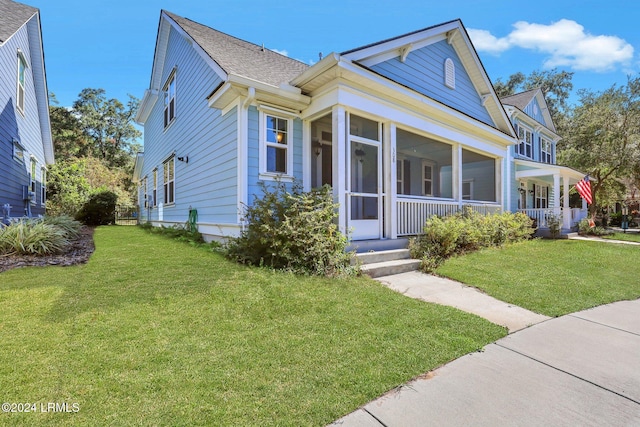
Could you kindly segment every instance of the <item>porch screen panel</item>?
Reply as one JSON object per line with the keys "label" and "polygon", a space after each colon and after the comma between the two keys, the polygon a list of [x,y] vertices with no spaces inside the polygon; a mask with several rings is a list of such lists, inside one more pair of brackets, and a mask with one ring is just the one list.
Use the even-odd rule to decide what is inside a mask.
{"label": "porch screen panel", "polygon": [[396,145],[398,154],[404,159],[404,186],[402,194],[414,196],[420,196],[446,198],[452,198],[452,146],[429,138],[406,131],[398,128]]}
{"label": "porch screen panel", "polygon": [[[372,219],[378,219],[378,205],[379,201],[378,192],[378,147],[367,144],[359,143],[351,141],[351,192],[358,194],[351,197],[351,220]],[[366,194],[372,194],[368,197]]]}
{"label": "porch screen panel", "polygon": [[496,170],[496,163],[494,158],[463,149],[462,152],[462,179],[463,183],[467,183],[467,190],[471,192],[468,194],[469,200],[496,202],[496,182],[495,178]]}

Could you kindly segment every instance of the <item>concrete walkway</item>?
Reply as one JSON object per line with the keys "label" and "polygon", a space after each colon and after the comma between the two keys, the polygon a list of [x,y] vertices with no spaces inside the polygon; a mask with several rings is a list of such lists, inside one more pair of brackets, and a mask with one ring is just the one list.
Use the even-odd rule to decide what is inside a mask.
{"label": "concrete walkway", "polygon": [[466,355],[407,384],[370,403],[332,424],[338,426],[467,426],[640,426],[640,300],[624,301],[545,321],[510,335],[485,347],[483,351]]}
{"label": "concrete walkway", "polygon": [[510,333],[551,318],[535,313],[514,305],[509,304],[491,297],[475,288],[470,287],[458,282],[448,279],[413,271],[396,275],[381,277],[376,279],[390,288],[410,297],[438,304],[451,306],[477,315],[499,325],[507,327]]}

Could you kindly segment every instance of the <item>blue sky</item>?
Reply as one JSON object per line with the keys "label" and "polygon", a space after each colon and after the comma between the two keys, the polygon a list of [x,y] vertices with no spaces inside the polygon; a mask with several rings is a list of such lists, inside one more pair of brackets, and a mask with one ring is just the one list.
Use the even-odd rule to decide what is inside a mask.
{"label": "blue sky", "polygon": [[504,79],[519,70],[527,75],[534,71],[556,67],[574,72],[574,90],[585,88],[601,91],[615,84],[625,84],[628,76],[640,73],[640,33],[637,29],[637,20],[640,15],[640,3],[626,0],[568,0],[516,2],[504,0],[470,1],[395,0],[391,1],[367,0],[279,1],[271,2],[248,0],[223,1],[215,0],[108,0],[21,0],[25,3],[40,9],[49,89],[63,106],[70,106],[83,88],[104,88],[108,97],[127,101],[127,93],[141,98],[149,83],[158,24],[161,8],[254,43],[259,44],[310,64],[318,60],[319,53],[340,52],[451,20],[460,18],[468,30],[491,80]]}

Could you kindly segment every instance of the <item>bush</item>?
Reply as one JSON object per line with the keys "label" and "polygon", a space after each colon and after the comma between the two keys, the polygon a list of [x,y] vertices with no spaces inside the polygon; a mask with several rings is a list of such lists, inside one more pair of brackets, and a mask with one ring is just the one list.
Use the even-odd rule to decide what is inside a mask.
{"label": "bush", "polygon": [[593,228],[586,217],[579,222],[578,227],[578,233],[581,235],[586,235],[599,236],[610,235],[614,233],[612,230],[608,230],[600,225],[594,225]]}
{"label": "bush", "polygon": [[64,230],[54,225],[38,220],[26,220],[15,222],[8,226],[4,226],[0,227],[0,254],[4,255],[21,254],[44,255],[59,253],[68,245],[69,241]]}
{"label": "bush", "polygon": [[76,219],[87,225],[93,226],[113,224],[115,221],[115,214],[116,204],[118,196],[114,193],[110,191],[103,191],[90,196],[88,201],[84,204],[76,216]]}
{"label": "bush", "polygon": [[41,221],[46,224],[53,225],[63,230],[66,238],[71,240],[75,239],[79,237],[82,224],[69,216],[64,215],[60,216],[45,216]]}
{"label": "bush", "polygon": [[442,217],[434,216],[428,219],[424,228],[424,233],[410,241],[410,249],[412,257],[422,260],[422,270],[426,272],[432,272],[448,258],[454,255],[474,251],[484,247],[501,246],[508,243],[513,243],[531,238],[534,232],[531,219],[524,214],[507,212],[494,215],[482,215],[468,208],[452,216]]}
{"label": "bush", "polygon": [[270,188],[262,183],[263,197],[256,198],[253,205],[246,207],[246,217],[248,224],[239,237],[230,239],[226,246],[226,254],[230,258],[243,263],[258,265],[305,274],[332,276],[357,273],[358,268],[351,266],[350,262],[353,254],[346,252],[347,238],[340,232],[336,223],[337,213],[337,205],[333,200],[331,190],[328,186],[309,192],[303,192],[298,184],[293,184],[290,191],[284,183],[278,182]]}

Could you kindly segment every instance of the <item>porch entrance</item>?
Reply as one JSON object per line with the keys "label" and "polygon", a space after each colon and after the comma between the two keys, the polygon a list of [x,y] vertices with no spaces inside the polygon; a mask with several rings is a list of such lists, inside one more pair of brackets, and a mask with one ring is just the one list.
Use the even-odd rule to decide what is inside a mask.
{"label": "porch entrance", "polygon": [[372,142],[352,139],[349,146],[348,173],[347,182],[349,186],[347,194],[348,218],[348,226],[351,231],[352,240],[378,239],[382,237],[382,219],[383,215],[382,190],[382,169],[381,146]]}

